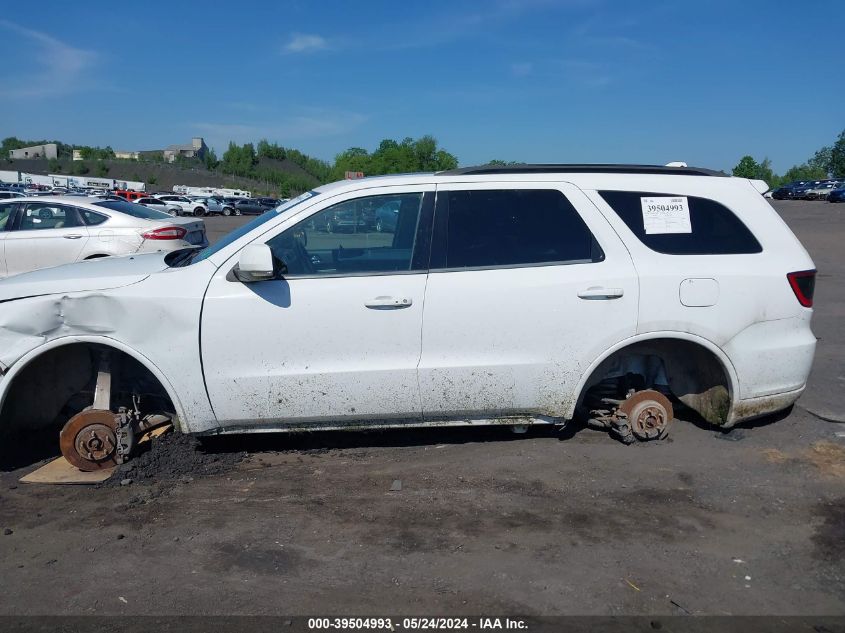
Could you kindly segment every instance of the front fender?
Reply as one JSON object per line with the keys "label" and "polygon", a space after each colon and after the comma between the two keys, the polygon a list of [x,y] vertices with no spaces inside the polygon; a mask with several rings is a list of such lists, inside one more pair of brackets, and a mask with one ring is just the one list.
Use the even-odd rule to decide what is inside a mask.
{"label": "front fender", "polygon": [[55,338],[30,350],[16,361],[10,368],[4,369],[0,378],[0,410],[1,412],[16,376],[20,373],[32,362],[43,354],[57,348],[69,345],[82,343],[103,345],[122,352],[133,358],[150,371],[163,387],[176,410],[181,432],[190,432],[187,423],[186,409],[170,381],[158,367],[148,358],[136,350],[112,338],[105,336],[81,336],[76,335]]}

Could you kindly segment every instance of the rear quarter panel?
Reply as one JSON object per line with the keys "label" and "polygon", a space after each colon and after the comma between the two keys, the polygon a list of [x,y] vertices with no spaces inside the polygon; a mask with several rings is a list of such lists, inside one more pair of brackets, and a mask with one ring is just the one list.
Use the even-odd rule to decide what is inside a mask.
{"label": "rear quarter panel", "polygon": [[[739,379],[739,398],[748,398],[804,385],[809,370],[814,342],[809,327],[810,310],[799,304],[787,280],[787,272],[812,269],[813,263],[806,251],[772,207],[746,179],[674,176],[659,178],[639,177],[626,184],[624,177],[615,178],[612,184],[596,182],[596,189],[586,193],[613,226],[630,250],[640,279],[640,301],[637,333],[684,332],[705,338],[724,350],[734,365]],[[751,230],[763,248],[762,253],[729,255],[671,255],[658,253],[645,246],[599,195],[597,190],[643,191],[706,197],[725,205]],[[718,297],[713,305],[696,307],[685,306],[680,301],[681,284],[688,279],[715,279],[718,285]]]}

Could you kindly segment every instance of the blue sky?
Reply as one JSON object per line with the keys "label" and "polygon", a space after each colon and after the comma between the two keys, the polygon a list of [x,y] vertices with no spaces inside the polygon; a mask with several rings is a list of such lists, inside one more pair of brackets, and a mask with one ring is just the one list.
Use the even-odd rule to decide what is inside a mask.
{"label": "blue sky", "polygon": [[770,158],[780,173],[832,141],[845,127],[841,0],[769,1],[722,2],[567,0],[304,2],[277,1],[225,3],[148,0],[142,3],[109,1],[47,2],[36,10],[1,12],[0,26],[0,137],[46,138],[125,149],[154,149],[202,135],[221,154],[228,142],[267,139],[328,160],[351,145],[374,150],[381,139],[432,134],[466,166],[495,158],[533,162],[665,162],[676,160],[716,168],[731,168],[744,153]]}

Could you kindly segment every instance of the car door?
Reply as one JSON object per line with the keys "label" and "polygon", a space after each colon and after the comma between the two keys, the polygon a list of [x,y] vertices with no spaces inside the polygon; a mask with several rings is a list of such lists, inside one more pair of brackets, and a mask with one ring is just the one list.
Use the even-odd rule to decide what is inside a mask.
{"label": "car door", "polygon": [[636,333],[639,282],[629,253],[605,219],[576,186],[557,182],[487,182],[475,184],[457,183],[438,186],[430,272],[426,293],[419,377],[424,418],[497,419],[525,415],[567,417],[574,407],[578,383],[590,364],[608,347]]}
{"label": "car door", "polygon": [[[243,284],[233,276],[234,257],[219,269],[208,287],[202,312],[201,350],[208,393],[221,426],[266,424],[271,425],[326,422],[353,423],[357,420],[420,420],[421,410],[417,374],[434,186],[424,185],[372,188],[363,193],[337,195],[291,226],[269,232],[257,241],[268,244],[287,270],[277,279]],[[403,203],[398,229],[390,233],[363,232],[327,233],[324,226],[339,204],[369,205],[380,199],[398,199]]]}
{"label": "car door", "polygon": [[12,275],[37,269],[75,262],[82,252],[89,238],[88,230],[74,207],[53,202],[46,198],[43,202],[28,202],[22,205],[12,226],[5,239],[5,251],[7,274]]}

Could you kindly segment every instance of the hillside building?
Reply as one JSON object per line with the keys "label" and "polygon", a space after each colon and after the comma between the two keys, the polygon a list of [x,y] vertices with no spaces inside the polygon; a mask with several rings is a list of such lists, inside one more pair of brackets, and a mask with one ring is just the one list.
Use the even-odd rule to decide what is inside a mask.
{"label": "hillside building", "polygon": [[58,146],[54,143],[34,146],[11,150],[9,150],[9,159],[58,159]]}

